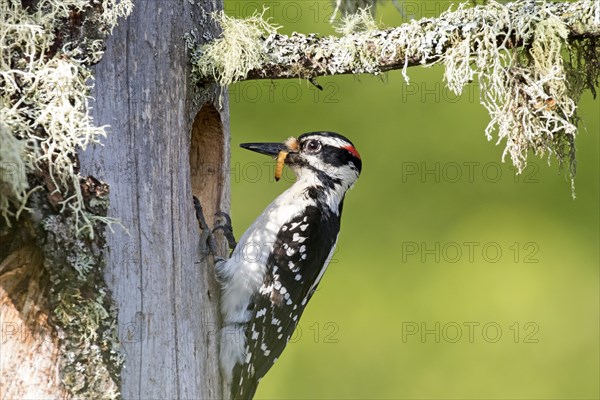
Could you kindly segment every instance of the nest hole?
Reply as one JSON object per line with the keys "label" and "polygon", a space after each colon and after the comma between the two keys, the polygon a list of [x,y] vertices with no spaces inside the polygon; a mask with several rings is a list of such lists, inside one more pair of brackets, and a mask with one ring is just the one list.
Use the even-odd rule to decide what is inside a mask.
{"label": "nest hole", "polygon": [[201,202],[206,219],[209,226],[214,226],[215,214],[219,211],[219,207],[224,179],[223,163],[225,158],[224,133],[220,113],[211,103],[205,103],[196,115],[192,128],[189,157],[191,186],[192,192]]}

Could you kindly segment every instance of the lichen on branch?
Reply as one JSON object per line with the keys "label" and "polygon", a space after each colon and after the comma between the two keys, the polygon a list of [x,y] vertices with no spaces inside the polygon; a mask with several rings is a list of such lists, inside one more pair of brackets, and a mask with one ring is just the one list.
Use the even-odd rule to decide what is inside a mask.
{"label": "lichen on branch", "polygon": [[[192,54],[194,79],[199,82],[216,82],[223,86],[242,80],[253,79],[300,78],[311,79],[325,75],[370,73],[376,74],[400,68],[408,83],[407,67],[440,64],[445,66],[444,78],[448,88],[459,95],[466,84],[479,81],[481,103],[489,111],[491,120],[485,132],[489,139],[505,142],[504,158],[508,155],[519,172],[524,169],[529,151],[539,156],[554,154],[561,164],[567,160],[571,177],[575,171],[574,141],[577,121],[576,105],[583,90],[588,88],[595,92],[600,72],[598,57],[600,50],[600,13],[598,1],[582,0],[571,3],[549,3],[542,1],[521,1],[505,4],[490,1],[484,6],[470,7],[464,3],[443,13],[439,17],[413,20],[398,27],[383,30],[373,29],[369,23],[354,24],[360,29],[344,29],[357,20],[346,20],[338,31],[345,33],[338,37],[295,33],[289,36],[278,34],[275,27],[256,16],[249,20],[234,20],[221,14],[215,17],[220,21],[228,21],[222,37],[196,49]],[[238,45],[254,48],[252,61],[228,57],[228,50]],[[262,34],[255,33],[248,45],[235,33],[249,28],[262,30]],[[364,11],[357,13],[362,19],[372,17]],[[226,74],[227,70],[236,70],[236,75]]]}
{"label": "lichen on branch", "polygon": [[[222,12],[212,14],[223,30],[222,37],[215,39],[211,46],[203,47],[202,53],[195,56],[198,61],[193,66],[193,76],[213,76],[220,85],[225,86],[232,82],[245,79],[249,70],[260,67],[269,60],[264,50],[261,39],[264,34],[276,34],[278,27],[263,19],[264,11],[241,20],[229,17]],[[200,60],[210,60],[210,62],[204,62]]]}

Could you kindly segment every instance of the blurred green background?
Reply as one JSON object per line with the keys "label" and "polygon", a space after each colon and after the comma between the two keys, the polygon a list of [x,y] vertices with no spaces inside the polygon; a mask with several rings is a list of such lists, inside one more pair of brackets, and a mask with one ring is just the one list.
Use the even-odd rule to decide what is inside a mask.
{"label": "blurred green background", "polygon": [[[509,161],[501,163],[502,146],[486,140],[483,132],[490,118],[479,102],[479,90],[474,83],[459,98],[444,88],[441,67],[408,69],[411,85],[406,85],[399,70],[377,77],[363,75],[319,78],[323,92],[300,80],[252,81],[230,87],[232,147],[232,213],[238,238],[268,203],[294,181],[289,169],[280,182],[274,183],[272,160],[238,148],[239,143],[251,141],[277,141],[312,130],[332,130],[350,137],[363,157],[363,173],[346,200],[338,250],[318,290],[301,319],[296,335],[259,387],[257,399],[340,398],[465,399],[597,399],[599,395],[599,173],[600,101],[587,92],[578,107],[583,120],[577,139],[576,201],[572,199],[569,181],[553,161],[532,157],[525,173],[516,177]],[[267,5],[274,22],[283,26],[281,32],[334,33],[328,20],[334,8],[327,1],[225,1],[227,14],[244,17]],[[378,8],[377,18],[386,26],[399,25],[412,16],[434,17],[447,8],[449,2],[405,2],[405,17],[388,1]]]}

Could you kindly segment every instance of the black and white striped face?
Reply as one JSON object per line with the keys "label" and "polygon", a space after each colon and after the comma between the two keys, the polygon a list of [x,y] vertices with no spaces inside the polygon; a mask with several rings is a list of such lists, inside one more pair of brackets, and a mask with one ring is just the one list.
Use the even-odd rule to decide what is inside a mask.
{"label": "black and white striped face", "polygon": [[346,187],[351,187],[359,176],[362,166],[360,155],[350,140],[341,135],[331,132],[310,132],[302,135],[297,139],[298,145],[298,151],[290,153],[285,162],[299,175],[308,172],[316,173],[321,179],[328,178],[341,184]]}
{"label": "black and white striped face", "polygon": [[267,155],[276,156],[283,150],[288,153],[285,159],[285,164],[292,168],[299,178],[311,179],[313,177],[322,183],[339,185],[346,188],[352,187],[360,174],[362,166],[360,155],[351,141],[339,134],[332,132],[308,132],[296,138],[290,138],[283,143],[253,143],[241,144],[241,147]]}

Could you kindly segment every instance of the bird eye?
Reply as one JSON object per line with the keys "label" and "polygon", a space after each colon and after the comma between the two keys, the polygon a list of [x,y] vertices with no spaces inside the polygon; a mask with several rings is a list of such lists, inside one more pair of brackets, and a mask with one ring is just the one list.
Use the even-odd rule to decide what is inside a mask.
{"label": "bird eye", "polygon": [[318,152],[321,148],[321,142],[317,140],[310,140],[308,141],[307,141],[305,146],[305,150],[309,152]]}

